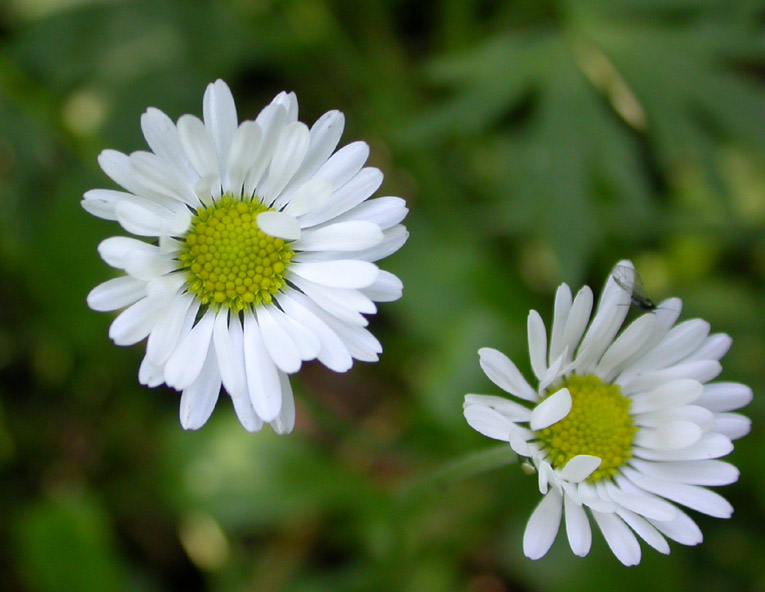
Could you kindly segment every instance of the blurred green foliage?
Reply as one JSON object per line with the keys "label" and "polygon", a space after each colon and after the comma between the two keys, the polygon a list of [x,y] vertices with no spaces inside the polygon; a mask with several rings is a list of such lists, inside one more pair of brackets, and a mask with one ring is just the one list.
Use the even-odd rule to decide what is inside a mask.
{"label": "blurred green foliage", "polygon": [[[14,591],[165,590],[413,591],[606,590],[763,590],[765,444],[763,440],[765,224],[765,3],[753,0],[430,0],[305,0],[137,1],[6,0],[0,23],[0,588]],[[140,347],[121,350],[107,342],[108,316],[90,312],[83,301],[89,289],[110,276],[95,252],[98,241],[119,231],[116,225],[87,216],[77,204],[84,190],[112,186],[95,164],[100,149],[143,150],[138,117],[152,105],[171,115],[200,112],[204,85],[220,76],[232,86],[241,118],[253,117],[280,89],[297,91],[303,122],[335,107],[347,113],[345,140],[366,139],[372,146],[372,163],[387,173],[383,192],[408,199],[411,240],[385,266],[403,278],[406,293],[371,322],[386,350],[381,361],[338,376],[310,363],[296,380],[299,413],[296,431],[289,437],[244,432],[224,399],[201,432],[183,433],[177,419],[178,395],[169,389],[147,390],[136,384]],[[536,485],[465,424],[460,411],[464,392],[493,390],[478,367],[476,349],[488,345],[502,349],[527,369],[525,325],[528,308],[537,308],[549,323],[554,286],[563,281],[600,287],[610,266],[621,257],[633,258],[652,297],[681,296],[687,317],[700,316],[735,339],[722,377],[753,386],[753,434],[739,442],[731,460],[742,469],[741,482],[722,490],[737,510],[729,522],[697,516],[707,540],[697,548],[674,547],[668,558],[646,549],[642,565],[626,572],[597,537],[590,557],[575,559],[561,539],[539,563],[523,559],[520,537],[537,496]]]}

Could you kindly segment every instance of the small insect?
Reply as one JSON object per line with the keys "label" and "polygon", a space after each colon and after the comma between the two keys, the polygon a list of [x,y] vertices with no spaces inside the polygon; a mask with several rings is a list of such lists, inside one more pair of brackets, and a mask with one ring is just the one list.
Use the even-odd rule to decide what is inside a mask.
{"label": "small insect", "polygon": [[647,295],[640,276],[634,268],[624,265],[617,265],[612,272],[612,276],[617,285],[630,295],[632,305],[644,311],[652,311],[656,310],[657,306]]}

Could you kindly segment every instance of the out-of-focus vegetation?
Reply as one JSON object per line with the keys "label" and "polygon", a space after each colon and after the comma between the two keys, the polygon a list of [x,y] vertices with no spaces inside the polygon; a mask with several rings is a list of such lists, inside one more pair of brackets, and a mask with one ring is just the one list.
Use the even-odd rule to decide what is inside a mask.
{"label": "out-of-focus vegetation", "polygon": [[[395,591],[692,590],[762,590],[765,489],[763,419],[765,228],[765,3],[751,0],[461,0],[344,2],[323,0],[133,1],[7,0],[0,22],[0,588],[15,591]],[[372,163],[387,173],[382,194],[402,195],[409,202],[411,241],[384,265],[404,279],[403,300],[383,306],[371,325],[386,349],[381,361],[338,376],[312,363],[296,378],[298,426],[290,437],[245,433],[225,398],[199,433],[180,430],[177,392],[143,389],[135,380],[143,347],[115,348],[106,337],[110,317],[86,309],[87,290],[111,276],[96,254],[98,240],[120,232],[118,225],[89,217],[77,204],[86,189],[112,186],[95,162],[100,149],[144,150],[138,118],[151,105],[173,116],[200,112],[204,85],[220,76],[232,86],[241,118],[250,118],[281,89],[297,91],[303,121],[310,123],[328,109],[341,108],[348,118],[343,143],[363,138],[372,145]],[[737,510],[728,522],[696,515],[707,540],[697,548],[674,546],[668,558],[645,548],[642,565],[628,571],[617,563],[598,534],[588,558],[573,558],[562,536],[546,559],[534,563],[521,556],[522,529],[538,497],[535,480],[513,467],[438,472],[445,464],[493,446],[467,426],[460,413],[464,392],[496,392],[479,369],[476,350],[485,344],[502,349],[528,370],[525,327],[528,308],[536,308],[549,323],[556,284],[601,286],[611,265],[624,256],[634,260],[654,300],[677,294],[685,303],[684,318],[700,316],[735,339],[721,378],[752,385],[754,429],[730,457],[743,473],[739,483],[721,490]]]}

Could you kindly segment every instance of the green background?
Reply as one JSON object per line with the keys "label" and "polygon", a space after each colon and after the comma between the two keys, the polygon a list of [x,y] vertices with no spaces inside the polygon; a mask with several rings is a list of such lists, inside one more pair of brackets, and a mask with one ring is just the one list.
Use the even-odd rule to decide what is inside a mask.
{"label": "green background", "polygon": [[[0,588],[15,591],[418,591],[764,590],[765,452],[763,437],[765,222],[765,3],[745,0],[419,0],[322,1],[318,0],[141,1],[11,0],[0,6]],[[84,213],[78,202],[86,189],[113,186],[96,164],[100,149],[145,150],[138,119],[149,105],[176,117],[200,113],[204,86],[218,77],[231,85],[241,119],[253,117],[281,89],[298,93],[302,120],[310,123],[330,108],[346,112],[345,143],[362,138],[371,144],[371,163],[387,174],[379,195],[401,195],[408,200],[410,241],[384,264],[406,284],[402,301],[382,305],[370,325],[386,349],[379,364],[358,364],[344,376],[309,363],[295,380],[298,426],[290,437],[245,433],[228,402],[223,397],[208,424],[198,432],[183,432],[177,419],[179,395],[168,389],[145,390],[135,380],[143,347],[117,348],[106,337],[111,317],[86,309],[85,294],[112,274],[97,256],[96,244],[121,229]],[[737,508],[730,521],[695,515],[706,537],[702,546],[674,546],[668,558],[645,548],[641,565],[627,570],[617,562],[598,533],[588,558],[573,558],[563,536],[538,563],[522,557],[522,529],[539,495],[535,483],[465,423],[460,410],[464,392],[497,392],[478,368],[477,348],[490,345],[508,353],[529,376],[525,328],[530,307],[550,323],[554,290],[561,281],[600,289],[613,263],[632,258],[655,301],[674,295],[684,299],[684,318],[702,317],[734,339],[721,379],[749,383],[756,398],[746,411],[755,426],[729,458],[742,470],[739,483],[719,489]],[[443,467],[478,452],[476,461]]]}

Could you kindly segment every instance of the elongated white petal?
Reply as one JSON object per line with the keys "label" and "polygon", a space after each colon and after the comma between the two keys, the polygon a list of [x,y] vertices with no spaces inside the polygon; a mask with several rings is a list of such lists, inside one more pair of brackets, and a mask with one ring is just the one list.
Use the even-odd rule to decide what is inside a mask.
{"label": "elongated white petal", "polygon": [[367,221],[375,224],[384,230],[388,229],[401,222],[406,216],[408,212],[405,201],[401,198],[392,196],[384,196],[379,198],[369,199],[357,205],[346,212],[333,219],[337,222],[352,221]]}
{"label": "elongated white petal", "polygon": [[592,514],[612,551],[619,561],[627,566],[637,565],[640,561],[641,557],[641,552],[639,544],[634,535],[621,518],[615,514],[609,514],[598,512],[593,510]]}
{"label": "elongated white petal", "polygon": [[704,385],[704,391],[701,397],[697,400],[697,404],[701,405],[714,412],[722,412],[735,410],[743,407],[747,405],[752,401],[753,397],[752,389],[745,385],[737,383],[725,382],[709,384]]}
{"label": "elongated white petal", "polygon": [[531,429],[537,431],[550,426],[558,422],[567,416],[571,410],[572,404],[571,394],[567,388],[563,388],[558,391],[544,400],[535,407],[531,414],[530,425]]}
{"label": "elongated white petal", "polygon": [[393,274],[384,270],[379,270],[378,276],[374,282],[361,290],[363,294],[375,302],[389,302],[397,300],[402,297],[403,289],[403,284],[399,278]]}
{"label": "elongated white petal", "polygon": [[650,449],[637,446],[633,449],[634,455],[645,460],[670,461],[684,461],[713,459],[722,457],[730,453],[733,449],[733,445],[729,437],[722,434],[713,432],[705,435],[696,443],[686,448],[678,450],[662,450]]}
{"label": "elongated white petal", "polygon": [[517,368],[509,358],[497,350],[490,348],[483,348],[478,351],[480,359],[480,363],[481,367],[491,381],[507,392],[517,397],[531,401],[536,401],[538,395],[526,381]]}
{"label": "elongated white petal", "polygon": [[268,175],[265,181],[259,189],[258,193],[265,203],[270,204],[278,196],[301,165],[309,144],[309,132],[307,126],[300,122],[294,122],[287,125],[281,133],[275,148],[268,171]]}
{"label": "elongated white petal", "polygon": [[260,306],[256,308],[257,318],[264,345],[270,356],[278,368],[283,372],[290,374],[297,372],[301,367],[302,359],[298,349],[290,335],[280,323],[276,321],[275,317],[278,313],[274,306]]}
{"label": "elongated white petal", "polygon": [[194,298],[188,295],[183,295],[173,299],[162,316],[156,324],[147,342],[146,356],[153,363],[157,365],[164,364],[172,354],[181,336],[189,311],[193,308],[193,315],[198,310],[199,304]]}
{"label": "elongated white petal", "polygon": [[372,314],[377,311],[373,302],[355,290],[331,288],[314,283],[297,276],[290,278],[292,282],[315,303],[324,310],[338,319],[347,323],[359,326],[365,326],[369,323],[360,313]]}
{"label": "elongated white petal", "polygon": [[702,542],[703,538],[701,531],[694,521],[684,513],[678,509],[678,516],[673,520],[668,522],[649,520],[650,523],[661,533],[665,536],[681,544],[688,545],[696,545]]}
{"label": "elongated white petal", "polygon": [[537,311],[533,310],[528,314],[527,328],[530,360],[533,372],[538,379],[541,379],[547,369],[547,336],[545,327],[540,315]]}
{"label": "elongated white petal", "polygon": [[215,314],[212,310],[208,311],[190,332],[184,337],[168,360],[165,367],[165,382],[170,386],[179,390],[185,390],[196,380],[200,373],[210,347]]}
{"label": "elongated white petal", "polygon": [[219,165],[220,176],[226,183],[227,175],[227,159],[230,152],[233,137],[237,128],[237,114],[234,99],[227,84],[220,79],[208,85],[205,91],[203,99],[203,113],[204,123],[212,137],[218,157],[217,161]]}
{"label": "elongated white petal", "polygon": [[243,192],[247,195],[254,195],[256,190],[271,159],[282,129],[287,123],[288,117],[286,109],[279,104],[272,104],[263,109],[256,119],[256,123],[262,131],[262,141],[259,152],[246,175]]}
{"label": "elongated white petal", "polygon": [[286,213],[296,217],[301,217],[306,214],[320,209],[328,203],[332,196],[332,185],[328,180],[321,178],[316,178],[307,182],[298,189],[292,198],[286,205],[283,211]]}
{"label": "elongated white petal", "polygon": [[732,440],[738,439],[750,433],[752,421],[747,417],[736,413],[722,413],[715,416],[715,429],[720,433],[726,436]]}
{"label": "elongated white petal", "polygon": [[193,187],[189,181],[179,173],[168,167],[159,157],[152,153],[138,151],[131,154],[129,158],[130,169],[137,182],[163,198],[171,206],[173,199],[195,207],[198,203],[198,199],[193,191]]}
{"label": "elongated white petal", "polygon": [[561,355],[564,347],[563,337],[572,303],[572,296],[571,291],[568,285],[564,283],[559,286],[556,292],[553,320],[550,333],[550,344],[548,358],[548,364],[550,364]]}
{"label": "elongated white petal", "polygon": [[294,428],[295,422],[295,408],[293,392],[289,380],[289,376],[280,372],[279,374],[282,396],[282,406],[279,415],[270,423],[275,432],[279,435],[283,435],[291,433]]}
{"label": "elongated white petal", "polygon": [[467,405],[463,411],[465,419],[471,427],[480,433],[490,438],[502,441],[509,442],[510,433],[513,427],[513,423],[508,418],[491,408],[481,405]]}
{"label": "elongated white petal", "polygon": [[303,263],[295,262],[290,265],[290,271],[314,283],[334,288],[355,289],[364,288],[371,285],[377,278],[379,271],[377,266],[369,262],[349,259],[331,261]]}
{"label": "elongated white petal", "polygon": [[588,518],[583,507],[575,503],[570,496],[564,496],[565,522],[568,541],[573,553],[580,557],[586,556],[591,548],[592,534]]}
{"label": "elongated white petal", "polygon": [[556,537],[559,529],[562,512],[562,496],[554,489],[548,492],[535,509],[528,522],[524,533],[523,544],[524,554],[531,559],[538,559],[544,556],[550,548]]}
{"label": "elongated white petal", "polygon": [[632,413],[637,414],[683,406],[692,403],[698,399],[703,392],[703,387],[698,381],[689,379],[680,379],[665,383],[646,394],[632,396]]}
{"label": "elongated white petal", "polygon": [[180,406],[180,420],[183,428],[189,430],[196,430],[203,426],[207,421],[212,413],[220,393],[221,381],[215,360],[215,354],[210,348],[198,376],[193,383],[183,390]]}
{"label": "elongated white petal", "polygon": [[464,406],[473,405],[479,405],[492,408],[512,421],[524,422],[528,422],[530,418],[530,410],[523,406],[511,400],[501,397],[488,395],[468,394],[465,397]]}
{"label": "elongated white petal", "polygon": [[331,200],[320,210],[306,214],[302,220],[304,227],[320,224],[328,221],[346,212],[372,195],[381,186],[383,179],[382,172],[375,168],[368,167],[363,169],[348,182],[340,186],[336,182],[332,184],[335,188]]}
{"label": "elongated white petal", "polygon": [[237,314],[232,314],[229,322],[229,314],[223,310],[216,314],[212,335],[215,352],[223,384],[232,399],[239,399],[246,398],[246,378],[245,373],[242,328]]}
{"label": "elongated white petal", "polygon": [[252,314],[248,313],[244,315],[244,351],[248,388],[252,403],[256,412],[264,422],[271,422],[278,416],[281,410],[282,402],[281,386],[278,369],[272,360],[264,344],[256,317]]}
{"label": "elongated white petal", "polygon": [[301,235],[300,225],[296,218],[288,214],[272,211],[267,211],[259,214],[257,218],[257,226],[266,234],[278,238],[291,241],[299,239]]}
{"label": "elongated white petal", "polygon": [[670,550],[668,543],[656,528],[655,528],[646,520],[634,513],[624,509],[620,509],[617,513],[620,518],[639,536],[654,549],[663,554],[669,554]]}
{"label": "elongated white petal", "polygon": [[379,226],[370,222],[358,221],[350,221],[333,224],[303,233],[300,240],[294,245],[295,249],[303,251],[357,251],[375,246],[383,240],[384,236]]}
{"label": "elongated white petal", "polygon": [[728,518],[733,514],[733,509],[729,502],[716,493],[705,488],[697,486],[665,481],[653,477],[649,477],[631,469],[626,468],[623,472],[625,476],[638,486],[660,496],[700,512],[719,518]]}
{"label": "elongated white petal", "polygon": [[164,160],[182,176],[189,180],[193,180],[193,172],[190,164],[183,151],[176,126],[168,116],[158,109],[150,107],[141,117],[141,127],[148,145],[155,154]]}
{"label": "elongated white petal", "polygon": [[695,423],[688,421],[673,421],[666,423],[655,429],[645,428],[640,430],[635,439],[636,445],[657,450],[677,450],[685,448],[694,444],[700,440],[703,434],[701,428]]}
{"label": "elongated white petal", "polygon": [[134,303],[115,318],[109,329],[109,336],[115,344],[121,346],[132,345],[148,336],[163,311],[156,299],[146,297]]}
{"label": "elongated white petal", "polygon": [[[627,509],[643,517],[663,521],[674,520],[677,515],[677,508],[665,500],[648,495],[644,492],[636,488],[634,493],[631,491],[625,491],[622,487],[614,485],[611,481],[605,483],[605,487],[608,494],[611,499],[622,507]],[[620,479],[620,485],[623,484],[624,479]]]}
{"label": "elongated white petal", "polygon": [[736,467],[726,462],[715,460],[700,460],[689,462],[678,461],[652,462],[634,459],[629,462],[635,469],[644,474],[665,480],[704,486],[718,486],[730,484],[738,480],[739,472]]}
{"label": "elongated white petal", "polygon": [[257,160],[260,156],[260,151],[263,140],[261,127],[253,121],[245,121],[238,127],[233,136],[227,163],[228,179],[231,191],[237,196],[241,194],[247,174],[255,165]]}
{"label": "elongated white petal", "polygon": [[209,130],[199,118],[191,115],[184,115],[179,118],[177,125],[181,144],[187,157],[200,178],[220,176],[220,166],[214,140]]}
{"label": "elongated white petal", "polygon": [[352,358],[348,350],[336,333],[309,308],[310,303],[306,303],[305,296],[295,291],[290,291],[286,293],[280,293],[277,297],[278,302],[286,314],[308,328],[319,341],[320,347],[317,357],[320,362],[335,372],[346,372],[352,365]]}
{"label": "elongated white petal", "polygon": [[91,290],[87,297],[87,304],[92,309],[101,312],[116,310],[132,304],[146,296],[146,282],[128,276],[124,276],[109,280],[97,286]]}
{"label": "elongated white petal", "polygon": [[581,454],[570,459],[560,472],[561,478],[571,483],[578,483],[584,480],[592,474],[602,463],[602,459],[596,456]]}

